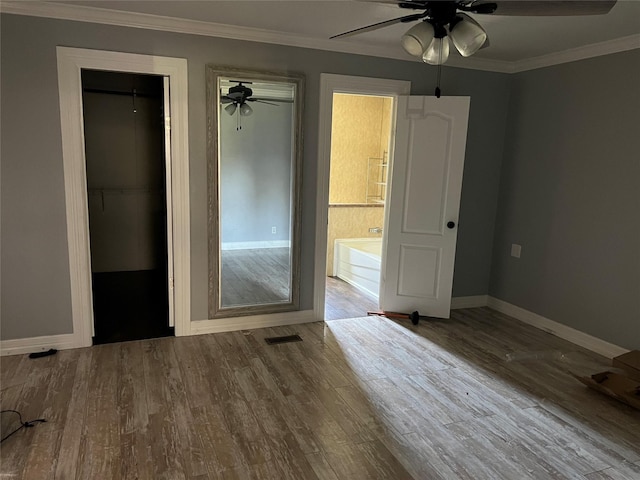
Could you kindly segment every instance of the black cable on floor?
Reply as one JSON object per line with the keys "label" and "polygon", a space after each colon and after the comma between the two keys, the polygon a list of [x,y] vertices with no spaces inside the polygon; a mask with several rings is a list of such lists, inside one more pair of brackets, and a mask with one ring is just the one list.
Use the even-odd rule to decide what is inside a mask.
{"label": "black cable on floor", "polygon": [[44,419],[36,419],[24,422],[21,415],[19,411],[13,410],[1,410],[0,414],[7,413],[14,413],[18,415],[21,426],[16,429],[1,439],[0,443],[3,442],[17,432],[23,428],[29,428],[35,426],[35,423],[43,423],[47,421]]}

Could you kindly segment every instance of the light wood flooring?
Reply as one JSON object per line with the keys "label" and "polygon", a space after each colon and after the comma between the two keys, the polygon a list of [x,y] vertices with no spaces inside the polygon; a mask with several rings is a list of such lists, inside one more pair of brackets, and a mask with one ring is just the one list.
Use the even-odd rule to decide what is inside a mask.
{"label": "light wood flooring", "polygon": [[290,248],[268,248],[260,249],[222,250],[221,255],[222,268],[221,275],[221,292],[222,306],[226,307],[287,302],[290,297]]}
{"label": "light wood flooring", "polygon": [[333,320],[360,317],[367,315],[367,311],[378,311],[378,302],[374,298],[342,280],[336,277],[326,277],[326,284],[325,307],[325,320]]}
{"label": "light wood flooring", "polygon": [[[607,364],[606,360],[573,345],[486,308],[453,311],[451,320],[421,321],[418,326],[375,317],[221,334],[147,340],[63,351],[54,356],[32,360],[23,355],[1,358],[1,407],[17,409],[28,419],[44,416],[49,422],[21,431],[2,444],[0,478],[49,479],[382,479],[640,479],[640,412],[581,385],[570,373],[593,373]],[[267,346],[263,337],[299,333],[304,342]],[[527,362],[521,352],[549,352]],[[520,361],[507,361],[507,353],[518,352]]]}

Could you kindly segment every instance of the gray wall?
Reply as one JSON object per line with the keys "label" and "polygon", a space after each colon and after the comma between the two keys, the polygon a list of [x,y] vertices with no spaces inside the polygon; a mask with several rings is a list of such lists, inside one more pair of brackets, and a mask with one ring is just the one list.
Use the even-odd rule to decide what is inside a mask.
{"label": "gray wall", "polygon": [[[257,242],[285,240],[290,239],[292,151],[292,119],[294,114],[293,105],[284,103],[276,106],[253,102],[251,106],[253,114],[247,117],[238,117],[238,111],[231,117],[222,109],[220,116],[221,235],[222,242]],[[242,128],[237,130],[237,119],[240,118]],[[276,227],[276,234],[272,234],[272,227]]]}
{"label": "gray wall", "polygon": [[[1,195],[1,269],[1,325],[3,339],[67,333],[72,331],[64,193],[55,49],[56,45],[188,58],[189,73],[189,128],[191,225],[192,315],[194,320],[207,319],[207,215],[205,65],[211,63],[256,69],[294,71],[306,73],[302,210],[301,309],[312,309],[319,86],[321,72],[407,80],[412,81],[412,94],[433,95],[437,69],[423,64],[313,50],[111,26],[10,15],[1,15],[1,156],[2,160]],[[455,268],[454,296],[486,294],[488,290],[495,218],[510,82],[509,75],[445,67],[441,76],[444,95],[468,95],[472,98],[461,204],[459,236]]]}
{"label": "gray wall", "polygon": [[[491,295],[587,333],[627,348],[640,349],[640,49],[522,73],[514,76],[500,192],[490,290]],[[521,259],[510,258],[511,243],[522,244]]]}

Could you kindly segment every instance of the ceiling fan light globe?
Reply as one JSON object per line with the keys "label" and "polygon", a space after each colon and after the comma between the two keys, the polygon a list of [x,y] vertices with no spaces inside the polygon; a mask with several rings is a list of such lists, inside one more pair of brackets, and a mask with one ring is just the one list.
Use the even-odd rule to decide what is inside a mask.
{"label": "ceiling fan light globe", "polygon": [[242,104],[240,107],[240,115],[243,116],[249,116],[253,114],[253,110],[250,106],[246,104]]}
{"label": "ceiling fan light globe", "polygon": [[424,20],[409,29],[401,38],[401,43],[406,52],[414,56],[421,56],[433,39],[434,35],[434,29],[432,25]]}
{"label": "ceiling fan light globe", "polygon": [[223,109],[231,116],[235,113],[237,106],[235,103],[230,103]]}
{"label": "ceiling fan light globe", "polygon": [[437,65],[444,64],[447,60],[449,56],[449,42],[447,36],[442,38],[434,38],[425,51],[422,57],[423,61],[431,65]]}
{"label": "ceiling fan light globe", "polygon": [[483,46],[487,39],[487,35],[483,28],[474,20],[469,16],[461,13],[462,19],[453,26],[450,31],[451,40],[458,51],[463,57],[468,57],[474,54]]}

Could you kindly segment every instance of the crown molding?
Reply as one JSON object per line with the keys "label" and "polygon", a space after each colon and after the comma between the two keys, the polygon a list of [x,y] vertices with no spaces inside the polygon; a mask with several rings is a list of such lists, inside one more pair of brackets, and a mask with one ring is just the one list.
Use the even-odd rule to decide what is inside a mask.
{"label": "crown molding", "polygon": [[[62,4],[39,1],[0,1],[0,13],[67,20],[196,35],[313,49],[358,55],[370,56],[421,63],[421,61],[404,53],[400,48],[383,47],[352,43],[338,40],[320,39],[297,34],[284,33],[255,28],[237,26],[133,12],[127,12],[69,4]],[[445,66],[450,67],[489,71],[501,73],[516,73],[603,55],[640,48],[640,34],[514,62],[508,61],[484,59],[476,57],[466,58],[451,57]]]}
{"label": "crown molding", "polygon": [[636,49],[640,49],[640,34],[631,35],[608,41],[588,45],[528,59],[512,62],[512,71],[509,73],[517,73],[580,60]]}
{"label": "crown molding", "polygon": [[[474,70],[479,70],[500,73],[513,73],[512,62],[497,60],[487,59],[476,57],[464,57],[452,54],[443,66],[448,67],[462,68]],[[417,58],[416,61],[422,63],[421,59]]]}
{"label": "crown molding", "polygon": [[[405,53],[399,48],[387,48],[347,42],[338,40],[322,39],[261,29],[184,19],[132,12],[127,12],[69,4],[61,4],[38,1],[21,2],[17,1],[1,1],[0,12],[4,13],[111,25],[231,39],[314,49],[360,55],[379,57],[412,62],[421,62]],[[452,58],[446,65],[450,67],[495,71],[505,73],[511,69],[508,62],[474,59]]]}
{"label": "crown molding", "polygon": [[376,47],[367,45],[355,45],[347,42],[327,39],[319,39],[296,34],[284,33],[261,29],[170,17],[134,12],[126,12],[85,6],[34,1],[25,2],[13,1],[1,1],[0,12],[4,13],[93,23],[154,30],[248,41],[341,52],[345,53],[384,57],[401,60],[412,60],[406,54],[393,48]]}

